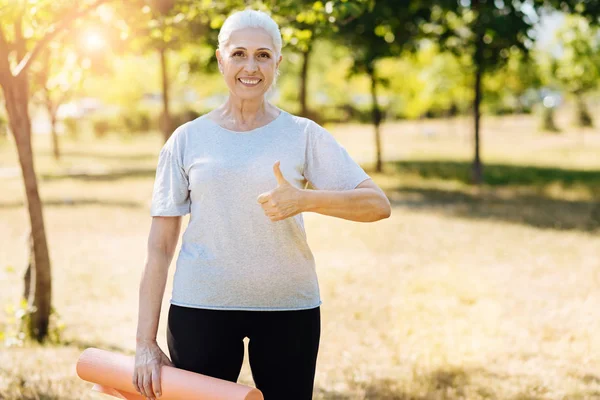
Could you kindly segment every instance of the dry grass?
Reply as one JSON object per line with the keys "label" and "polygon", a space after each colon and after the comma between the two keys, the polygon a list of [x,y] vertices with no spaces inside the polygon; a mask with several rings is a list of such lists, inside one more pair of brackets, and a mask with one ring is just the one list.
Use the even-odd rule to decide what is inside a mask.
{"label": "dry grass", "polygon": [[[515,179],[530,171],[523,166],[537,166],[533,180],[516,186],[499,181],[476,191],[458,179],[439,176],[471,157],[467,121],[389,124],[382,129],[387,175],[371,174],[387,192],[395,207],[391,218],[370,225],[305,212],[308,239],[316,258],[322,297],[322,336],[317,369],[315,399],[600,399],[600,263],[598,255],[600,240],[590,218],[594,210],[597,176],[581,173],[600,169],[600,131],[571,132],[560,136],[543,136],[534,130],[537,121],[526,117],[484,120],[484,159]],[[54,303],[65,326],[63,345],[0,349],[0,399],[100,399],[104,396],[88,392],[91,385],[76,378],[74,365],[81,351],[90,345],[133,354],[136,324],[137,288],[143,265],[146,239],[149,226],[148,203],[160,138],[151,136],[128,143],[110,138],[102,142],[65,143],[65,159],[57,165],[50,157],[45,137],[36,138],[37,166],[40,176],[53,269]],[[20,178],[11,173],[17,165],[12,143],[0,147],[0,305],[16,301],[20,293],[25,250],[23,234],[27,225]],[[372,161],[372,133],[369,127],[345,126],[331,128],[356,159],[366,164]],[[159,330],[159,343],[166,350],[165,319],[174,268],[171,269]],[[253,385],[246,359],[239,382]],[[444,164],[441,173],[427,163],[442,160],[459,164]],[[437,134],[431,138],[422,134],[433,129]]]}

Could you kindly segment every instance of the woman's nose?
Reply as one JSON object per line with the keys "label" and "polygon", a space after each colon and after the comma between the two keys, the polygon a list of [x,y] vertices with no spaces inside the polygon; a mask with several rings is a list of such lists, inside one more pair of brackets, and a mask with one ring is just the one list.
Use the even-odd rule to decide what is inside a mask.
{"label": "woman's nose", "polygon": [[257,69],[257,65],[256,61],[252,58],[250,58],[248,62],[245,65],[245,69],[250,72],[258,70]]}

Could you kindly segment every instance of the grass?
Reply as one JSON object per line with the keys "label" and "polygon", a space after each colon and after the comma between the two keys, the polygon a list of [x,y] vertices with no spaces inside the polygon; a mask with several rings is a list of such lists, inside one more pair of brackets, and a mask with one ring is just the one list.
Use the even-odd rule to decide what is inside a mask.
{"label": "grass", "polygon": [[[371,127],[357,125],[331,126],[331,131],[386,192],[393,205],[392,217],[370,225],[309,213],[304,214],[309,243],[316,258],[322,297],[322,332],[314,399],[600,399],[600,318],[600,284],[598,191],[600,184],[600,130],[572,131],[558,135],[543,135],[532,129],[538,121],[529,117],[484,118],[483,159],[486,164],[486,185],[477,189],[468,185],[470,151],[469,120],[394,123],[383,126],[385,175],[371,172],[373,148]],[[149,223],[149,199],[160,138],[153,134],[126,142],[113,138],[64,143],[64,159],[58,164],[52,160],[47,137],[36,137],[35,149],[53,269],[53,302],[65,327],[61,345],[0,348],[0,399],[102,399],[75,375],[74,364],[82,350],[93,345],[133,355],[137,313],[137,289],[143,266]],[[0,305],[16,302],[22,289],[27,221],[16,155],[12,143],[0,144]],[[165,350],[166,316],[174,270],[172,266],[163,303],[158,341]],[[246,358],[239,381],[253,386]]]}

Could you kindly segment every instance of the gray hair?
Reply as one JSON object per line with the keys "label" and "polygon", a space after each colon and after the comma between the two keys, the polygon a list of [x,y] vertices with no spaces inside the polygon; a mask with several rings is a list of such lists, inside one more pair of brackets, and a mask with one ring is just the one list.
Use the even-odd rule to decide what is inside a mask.
{"label": "gray hair", "polygon": [[267,14],[264,12],[256,10],[247,9],[242,11],[238,11],[232,14],[226,19],[219,32],[218,37],[218,46],[221,52],[229,40],[232,32],[236,30],[252,27],[253,28],[262,28],[271,36],[277,55],[281,55],[282,39],[278,24]]}
{"label": "gray hair", "polygon": [[[266,13],[258,10],[247,9],[235,12],[226,19],[221,28],[218,35],[218,47],[221,53],[229,40],[232,33],[234,31],[246,28],[263,28],[271,37],[275,47],[276,59],[281,55],[282,43],[282,39],[278,24]],[[275,85],[279,72],[277,68],[269,93]]]}

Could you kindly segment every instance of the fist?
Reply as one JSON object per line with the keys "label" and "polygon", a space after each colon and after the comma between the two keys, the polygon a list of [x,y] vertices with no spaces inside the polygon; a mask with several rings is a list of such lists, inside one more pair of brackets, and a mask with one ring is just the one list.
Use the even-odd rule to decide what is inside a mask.
{"label": "fist", "polygon": [[302,212],[301,206],[302,190],[297,188],[286,180],[280,170],[280,161],[277,161],[272,168],[277,181],[277,187],[270,191],[259,195],[257,201],[262,207],[265,215],[275,222],[295,215]]}

